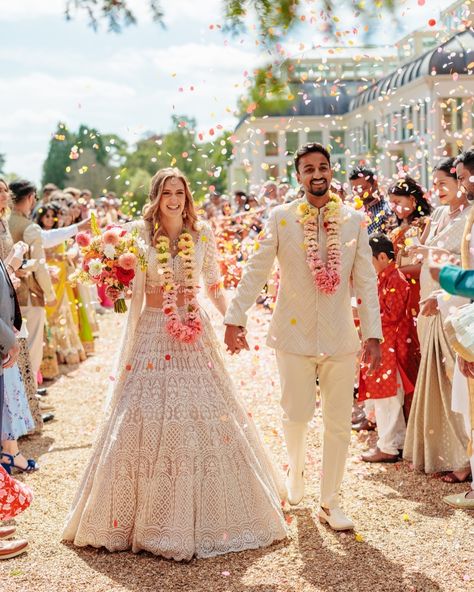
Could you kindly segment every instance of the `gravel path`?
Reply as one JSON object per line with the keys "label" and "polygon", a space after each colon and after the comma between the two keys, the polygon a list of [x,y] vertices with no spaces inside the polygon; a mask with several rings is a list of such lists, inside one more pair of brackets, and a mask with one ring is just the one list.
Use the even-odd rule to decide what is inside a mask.
{"label": "gravel path", "polygon": [[[110,553],[101,550],[81,549],[60,542],[62,524],[89,453],[95,427],[101,412],[112,361],[120,333],[121,317],[110,314],[101,319],[101,337],[97,343],[97,354],[50,387],[48,400],[55,404],[56,421],[46,425],[43,435],[24,441],[23,450],[40,461],[41,469],[38,473],[21,477],[36,491],[32,508],[17,519],[18,534],[31,540],[28,554],[0,563],[0,592],[62,591],[83,592],[135,591],[184,592],[283,592],[296,591],[417,592],[474,590],[474,513],[451,509],[440,501],[443,495],[464,490],[464,485],[451,486],[411,471],[407,464],[369,466],[359,461],[358,456],[366,446],[366,437],[353,434],[350,458],[344,484],[343,507],[356,522],[356,534],[334,533],[315,520],[320,466],[320,420],[316,417],[311,432],[307,476],[307,494],[301,506],[286,513],[290,538],[269,548],[181,564],[157,558],[150,554]],[[229,359],[229,369],[234,375],[247,405],[279,464],[285,468],[285,456],[279,419],[277,370],[273,354],[263,343],[269,314],[259,310],[254,312],[249,329],[252,351]]]}

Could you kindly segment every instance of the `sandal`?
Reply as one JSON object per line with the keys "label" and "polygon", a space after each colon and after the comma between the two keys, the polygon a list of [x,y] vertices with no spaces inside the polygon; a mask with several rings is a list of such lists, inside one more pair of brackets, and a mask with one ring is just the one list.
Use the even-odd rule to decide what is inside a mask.
{"label": "sandal", "polygon": [[442,481],[449,484],[453,484],[464,483],[468,481],[471,481],[472,479],[471,473],[469,472],[464,479],[460,479],[455,473],[456,472],[448,472],[448,473],[441,477],[441,482]]}
{"label": "sandal", "polygon": [[12,467],[22,472],[33,472],[39,469],[39,466],[34,459],[27,459],[27,467],[25,468],[19,466],[15,464],[14,459],[22,453],[18,452],[14,456],[4,452],[1,452],[1,456],[8,457],[9,461],[10,462],[6,463],[2,462],[1,465],[10,476],[12,472]]}

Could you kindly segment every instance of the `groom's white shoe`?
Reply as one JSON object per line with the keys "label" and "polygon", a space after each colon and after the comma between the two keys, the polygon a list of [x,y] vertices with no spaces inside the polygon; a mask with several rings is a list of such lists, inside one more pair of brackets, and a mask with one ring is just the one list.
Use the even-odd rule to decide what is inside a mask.
{"label": "groom's white shoe", "polygon": [[290,505],[295,506],[299,504],[302,500],[304,496],[305,487],[304,480],[304,471],[296,473],[290,470],[289,471],[286,482],[287,490],[288,494],[287,499]]}
{"label": "groom's white shoe", "polygon": [[352,530],[354,529],[354,523],[344,514],[340,508],[333,508],[329,509],[321,507],[320,508],[318,516],[321,523],[329,525],[332,529],[337,531]]}
{"label": "groom's white shoe", "polygon": [[288,501],[290,505],[298,505],[302,500],[304,496],[304,470],[306,447],[307,422],[299,422],[283,421],[283,429],[287,448],[289,463],[289,469],[286,483],[288,494]]}

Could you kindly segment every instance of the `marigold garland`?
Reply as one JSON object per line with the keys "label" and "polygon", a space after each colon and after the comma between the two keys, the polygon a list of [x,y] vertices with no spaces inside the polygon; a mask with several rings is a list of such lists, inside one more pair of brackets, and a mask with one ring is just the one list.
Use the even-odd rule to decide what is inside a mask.
{"label": "marigold garland", "polygon": [[312,274],[314,283],[317,289],[326,294],[331,295],[335,293],[341,281],[341,248],[340,215],[342,202],[337,195],[330,193],[328,201],[323,212],[323,225],[327,235],[326,243],[327,249],[327,261],[326,265],[321,259],[318,238],[319,232],[318,223],[319,209],[306,202],[301,203],[298,207],[298,213],[304,228],[304,243],[307,262]]}
{"label": "marigold garland", "polygon": [[185,275],[184,290],[186,305],[186,314],[182,321],[179,315],[177,305],[178,289],[173,270],[170,264],[171,259],[170,244],[169,238],[165,236],[159,236],[156,247],[159,271],[162,275],[163,287],[163,303],[162,308],[163,312],[168,318],[166,329],[169,335],[175,339],[184,343],[191,344],[197,340],[202,332],[202,324],[199,312],[199,306],[196,299],[197,292],[194,280],[195,262],[195,245],[191,234],[185,231],[179,237],[177,254],[182,260]]}

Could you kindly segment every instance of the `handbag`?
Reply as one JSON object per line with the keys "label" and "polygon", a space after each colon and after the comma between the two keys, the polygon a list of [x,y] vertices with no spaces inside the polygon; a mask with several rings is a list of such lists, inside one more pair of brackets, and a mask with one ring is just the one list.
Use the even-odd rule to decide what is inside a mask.
{"label": "handbag", "polygon": [[458,308],[446,318],[444,325],[449,343],[455,352],[466,361],[470,362],[474,362],[474,303],[469,303]]}

